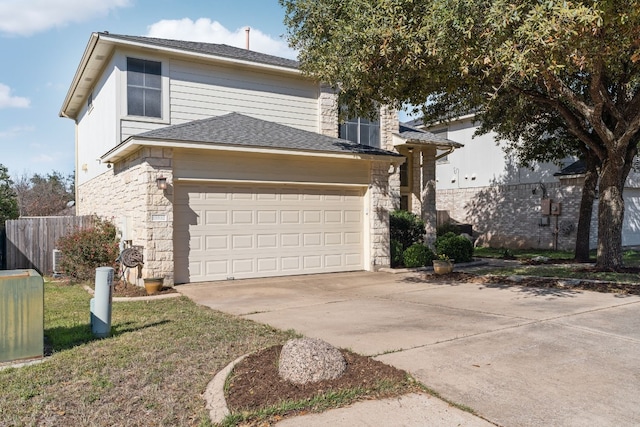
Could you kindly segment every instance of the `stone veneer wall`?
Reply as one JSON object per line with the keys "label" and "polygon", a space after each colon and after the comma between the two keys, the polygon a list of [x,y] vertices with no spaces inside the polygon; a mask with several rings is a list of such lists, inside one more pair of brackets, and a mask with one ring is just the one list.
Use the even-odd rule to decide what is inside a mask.
{"label": "stone veneer wall", "polygon": [[[140,245],[144,247],[144,260],[143,277],[164,277],[166,286],[173,284],[173,222],[172,149],[154,148],[142,148],[135,153],[118,163],[110,170],[86,183],[79,186],[77,190],[77,211],[79,215],[93,215],[112,220],[122,233],[126,227],[128,235],[123,237],[132,241],[133,245]],[[166,177],[169,185],[165,191],[157,189],[156,179],[160,174]]]}
{"label": "stone veneer wall", "polygon": [[339,133],[338,110],[338,97],[334,90],[328,86],[324,85],[321,85],[320,90],[320,95],[318,101],[319,102],[320,116],[319,130],[321,134],[331,137],[337,138]]}
{"label": "stone veneer wall", "polygon": [[[538,184],[520,184],[518,185],[499,185],[486,187],[446,190],[437,190],[436,209],[447,211],[450,218],[455,222],[472,224],[478,245],[511,248],[554,248],[556,217],[549,216],[549,226],[540,226],[542,190]],[[561,213],[558,217],[558,249],[570,250],[574,249],[582,187],[581,180],[565,180],[561,183],[545,183],[548,198],[561,203]],[[593,245],[597,236],[592,229],[591,240]]]}
{"label": "stone veneer wall", "polygon": [[371,183],[369,187],[369,200],[371,247],[371,255],[372,269],[375,270],[382,267],[389,267],[390,263],[390,246],[389,213],[398,206],[393,203],[399,200],[399,177],[398,173],[389,173],[390,166],[388,162],[379,162],[373,161],[371,164]]}
{"label": "stone veneer wall", "polygon": [[381,148],[390,151],[398,151],[394,148],[392,134],[399,132],[399,120],[397,111],[386,106],[380,108],[379,116],[380,118],[380,128]]}

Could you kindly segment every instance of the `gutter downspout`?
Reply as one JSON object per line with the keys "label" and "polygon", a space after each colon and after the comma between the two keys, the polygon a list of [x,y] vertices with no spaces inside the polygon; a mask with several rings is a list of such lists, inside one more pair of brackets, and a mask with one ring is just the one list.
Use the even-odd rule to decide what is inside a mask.
{"label": "gutter downspout", "polygon": [[435,159],[436,161],[452,153],[455,149],[455,147],[449,146],[449,148],[444,152],[439,155],[435,156]]}

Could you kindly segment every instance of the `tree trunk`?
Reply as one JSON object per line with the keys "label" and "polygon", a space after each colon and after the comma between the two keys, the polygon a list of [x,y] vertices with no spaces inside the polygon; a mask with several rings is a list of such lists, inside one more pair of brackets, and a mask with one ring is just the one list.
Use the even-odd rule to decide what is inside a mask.
{"label": "tree trunk", "polygon": [[575,260],[582,263],[590,261],[590,232],[592,219],[593,203],[595,199],[598,180],[598,158],[593,152],[589,151],[585,155],[586,170],[580,206],[575,247]]}
{"label": "tree trunk", "polygon": [[622,229],[624,214],[624,202],[622,193],[628,172],[625,172],[624,156],[615,156],[611,155],[604,162],[600,173],[598,219],[598,250],[596,267],[603,269],[615,271],[622,267]]}

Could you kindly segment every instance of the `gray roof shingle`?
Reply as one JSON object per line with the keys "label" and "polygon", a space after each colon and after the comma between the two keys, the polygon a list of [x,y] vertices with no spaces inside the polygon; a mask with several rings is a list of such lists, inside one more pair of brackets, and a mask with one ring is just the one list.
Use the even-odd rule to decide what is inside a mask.
{"label": "gray roof shingle", "polygon": [[399,127],[399,131],[398,135],[407,140],[413,142],[423,143],[431,145],[450,146],[458,148],[463,147],[464,145],[441,136],[441,135],[415,128],[406,123],[401,123]]}
{"label": "gray roof shingle", "polygon": [[101,36],[127,41],[162,47],[176,49],[215,56],[242,60],[294,69],[298,69],[299,65],[298,61],[261,53],[245,49],[219,44],[165,39],[137,36],[122,35],[102,32]]}
{"label": "gray roof shingle", "polygon": [[224,115],[166,127],[150,131],[130,137],[130,139],[165,140],[206,144],[217,144],[235,146],[240,146],[325,152],[361,154],[385,156],[403,157],[400,154],[364,145],[357,144],[350,141],[331,137],[251,117],[237,113],[230,113]]}

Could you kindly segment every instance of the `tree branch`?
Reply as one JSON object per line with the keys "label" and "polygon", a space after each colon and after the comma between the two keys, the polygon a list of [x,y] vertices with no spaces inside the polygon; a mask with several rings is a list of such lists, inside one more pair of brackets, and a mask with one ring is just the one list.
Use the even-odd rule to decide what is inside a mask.
{"label": "tree branch", "polygon": [[539,103],[547,105],[555,109],[563,118],[567,123],[569,131],[578,138],[586,145],[593,150],[602,162],[607,156],[606,150],[603,149],[598,141],[594,140],[593,136],[585,130],[581,123],[581,120],[564,104],[559,100],[550,98],[533,91],[518,89],[523,95],[528,97]]}

